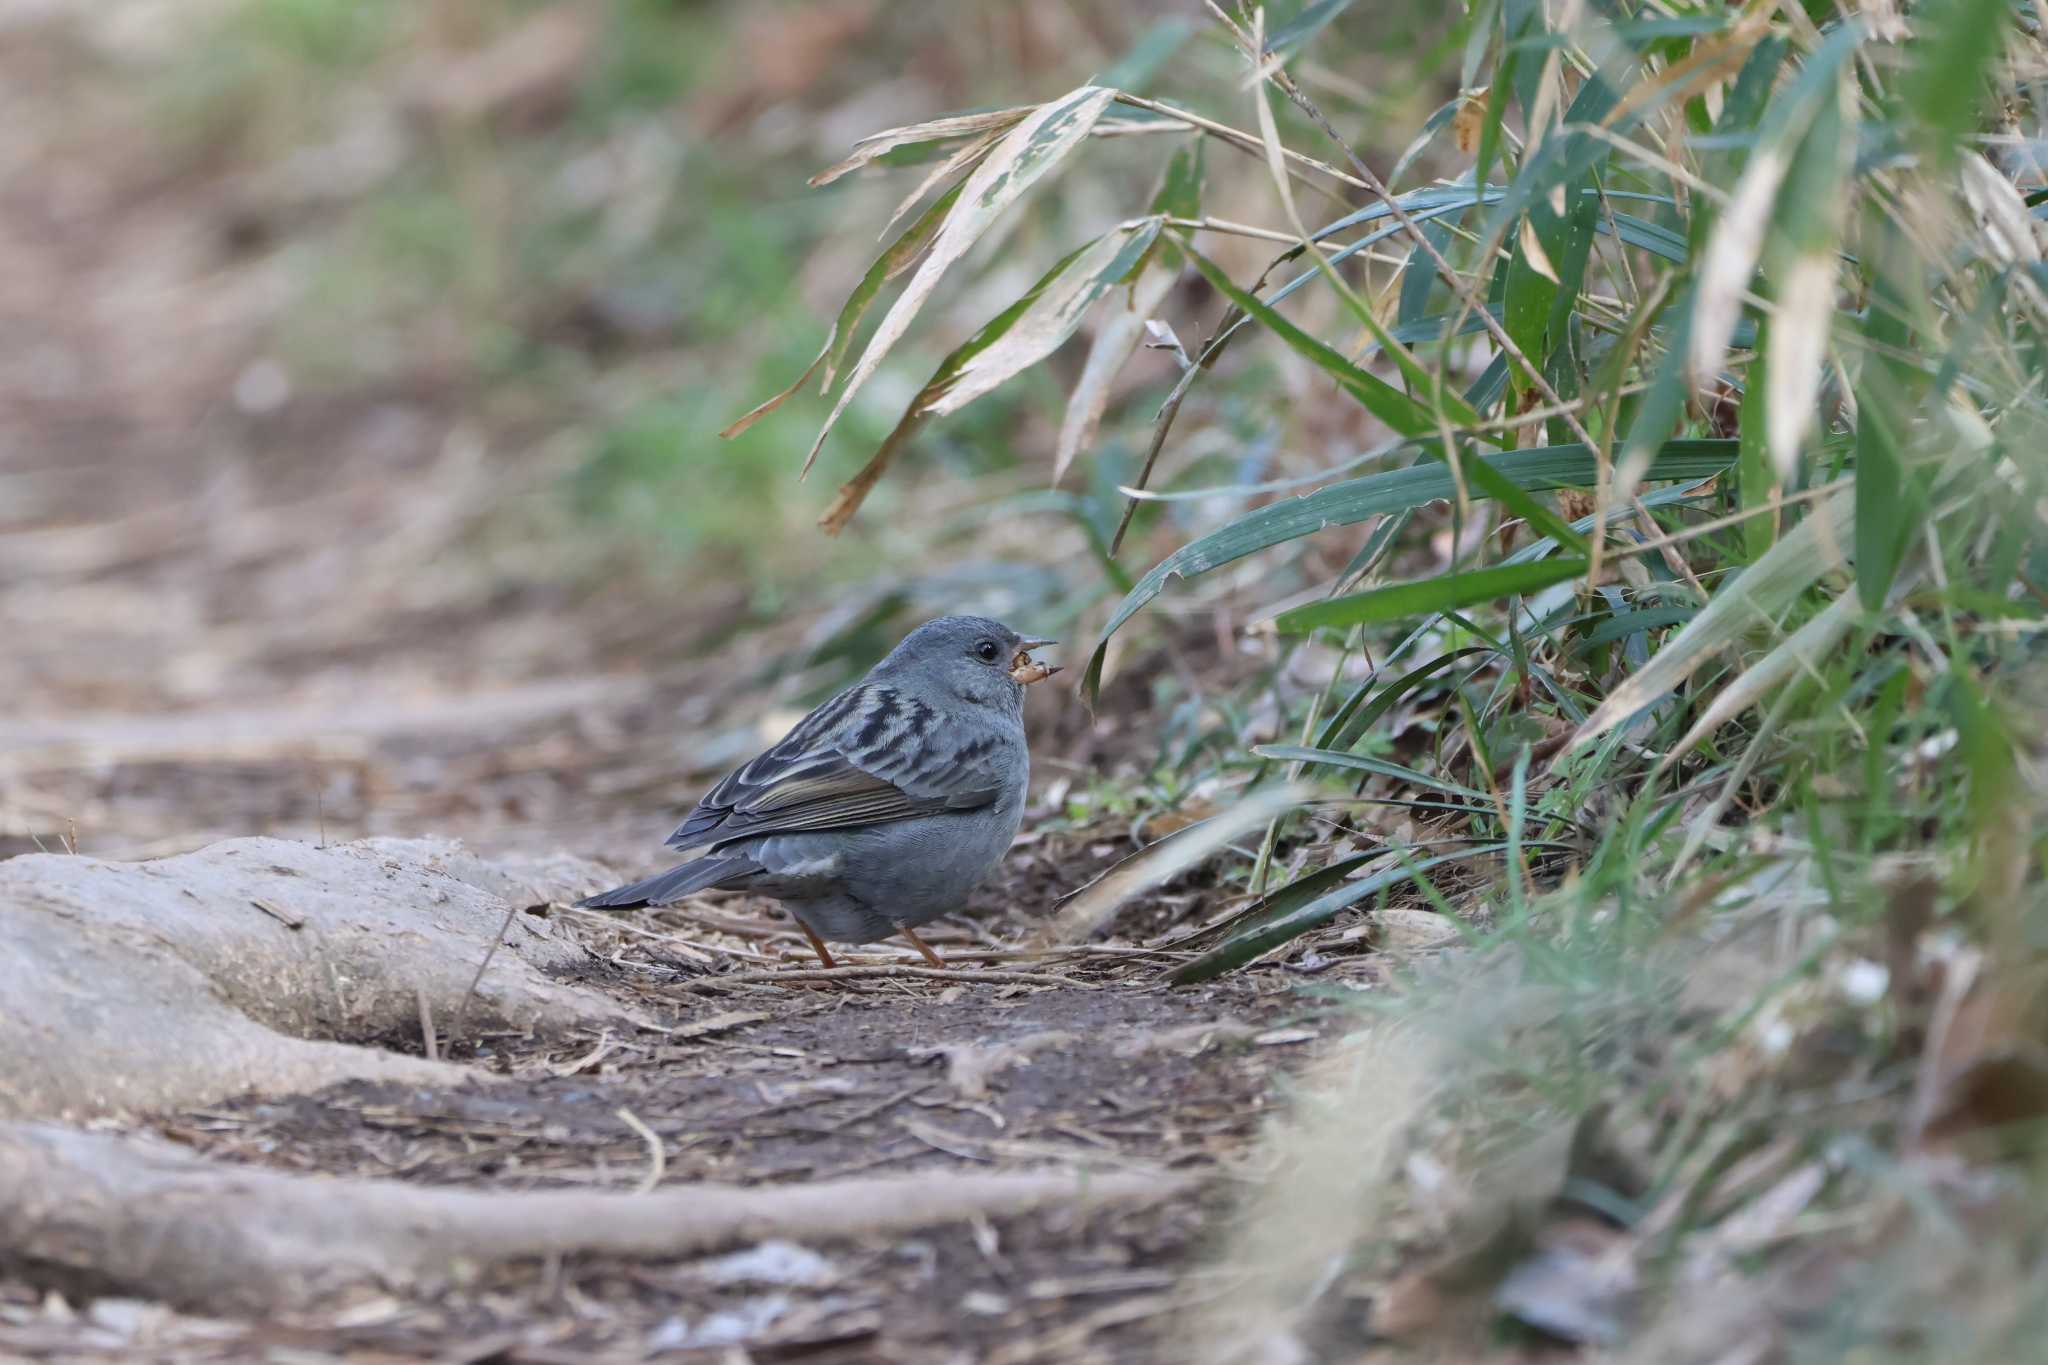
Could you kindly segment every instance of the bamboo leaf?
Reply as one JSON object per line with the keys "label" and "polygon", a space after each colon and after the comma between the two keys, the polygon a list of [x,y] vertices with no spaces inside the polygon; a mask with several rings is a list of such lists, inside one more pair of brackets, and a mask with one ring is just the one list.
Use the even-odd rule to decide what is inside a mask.
{"label": "bamboo leaf", "polygon": [[1814,671],[1858,619],[1858,605],[1855,596],[1843,594],[1735,678],[1719,687],[1708,707],[1659,763],[1660,770],[1695,747],[1700,741],[1729,720],[1784,686],[1800,671]]}
{"label": "bamboo leaf", "polygon": [[1087,310],[1103,295],[1133,274],[1159,235],[1161,220],[1154,217],[1125,225],[1070,254],[1038,281],[1029,292],[950,354],[913,404],[917,411],[938,415],[954,412],[1050,354],[1073,334]]}
{"label": "bamboo leaf", "polygon": [[1434,777],[1405,766],[1355,753],[1290,745],[1257,745],[1252,750],[1258,756],[1275,760],[1332,766],[1386,777],[1405,784],[1438,791],[1484,805],[1489,799],[1483,792],[1446,779]]}
{"label": "bamboo leaf", "polygon": [[1951,157],[1959,137],[1976,123],[1985,95],[1985,72],[2000,51],[2013,13],[2008,0],[1929,0],[1915,9],[1919,41],[1905,48],[1916,57],[1900,89],[1901,105],[1913,113],[1912,125],[1939,163]]}
{"label": "bamboo leaf", "polygon": [[1070,253],[1047,272],[1033,288],[948,355],[908,407],[889,437],[855,476],[843,485],[819,521],[829,535],[842,530],[925,417],[953,412],[1049,355],[1070,337],[1088,308],[1101,296],[1131,274],[1159,236],[1160,220],[1155,217],[1128,224]]}
{"label": "bamboo leaf", "polygon": [[851,345],[860,323],[884,284],[907,269],[929,243],[958,197],[961,187],[956,186],[933,205],[876,259],[844,303],[817,357],[792,384],[742,416],[719,433],[726,440],[737,436],[787,401],[822,367],[827,389]]}
{"label": "bamboo leaf", "polygon": [[1774,624],[1789,603],[1827,573],[1842,568],[1854,521],[1853,489],[1841,488],[1820,501],[1809,516],[1761,557],[1714,593],[1709,603],[1653,656],[1647,665],[1614,689],[1576,731],[1570,745],[1579,747],[1621,723],[1681,684],[1705,663],[1761,625]]}
{"label": "bamboo leaf", "polygon": [[1812,122],[1797,146],[1772,227],[1766,262],[1776,286],[1776,307],[1765,365],[1767,446],[1780,477],[1787,479],[1796,468],[1805,440],[1815,425],[1817,404],[1835,312],[1835,283],[1847,164],[1852,148],[1842,109],[1847,92],[1839,79],[1820,97]]}
{"label": "bamboo leaf", "polygon": [[1799,147],[1825,107],[1839,108],[1840,73],[1861,36],[1858,24],[1844,24],[1817,50],[1790,89],[1770,106],[1759,139],[1728,204],[1716,224],[1701,261],[1690,322],[1689,369],[1695,383],[1709,382],[1720,368],[1763,246],[1766,229]]}
{"label": "bamboo leaf", "polygon": [[1492,653],[1490,646],[1469,646],[1438,655],[1384,686],[1369,706],[1358,709],[1368,694],[1373,678],[1360,686],[1339,710],[1333,714],[1318,738],[1318,747],[1325,749],[1348,749],[1404,697],[1417,690],[1447,664],[1471,655]]}
{"label": "bamboo leaf", "polygon": [[[1091,699],[1098,692],[1108,641],[1121,626],[1161,592],[1168,581],[1195,577],[1258,551],[1326,529],[1456,496],[1456,488],[1448,467],[1441,464],[1421,464],[1338,483],[1311,493],[1270,503],[1178,549],[1146,573],[1118,605],[1095,648],[1084,676],[1084,690]],[[1583,443],[1515,451],[1482,458],[1516,487],[1529,491],[1590,486],[1597,480],[1597,459]],[[1691,480],[1710,476],[1730,466],[1737,444],[1728,440],[1686,440],[1666,443],[1647,464],[1645,477],[1654,480]],[[1480,460],[1467,459],[1468,469]]]}
{"label": "bamboo leaf", "polygon": [[882,320],[849,377],[804,462],[807,472],[848,404],[906,330],[943,275],[979,239],[996,218],[1085,138],[1114,97],[1114,90],[1087,85],[1028,113],[978,164],[963,183],[958,198],[906,288]]}
{"label": "bamboo leaf", "polygon": [[1013,108],[956,115],[881,131],[859,139],[852,155],[813,176],[808,183],[814,187],[827,185],[894,152],[923,147],[935,148],[950,142],[975,139],[990,132],[1013,127],[1035,111],[1031,105]]}
{"label": "bamboo leaf", "polygon": [[[1183,261],[1178,249],[1166,243],[1157,243],[1147,252],[1126,292],[1110,305],[1092,340],[1086,360],[1070,396],[1056,444],[1052,483],[1057,485],[1081,449],[1094,441],[1116,377],[1143,341],[1145,327],[1180,277]],[[1153,214],[1190,219],[1198,212],[1203,168],[1200,142],[1191,149],[1182,149],[1173,154],[1152,205]]]}
{"label": "bamboo leaf", "polygon": [[1422,613],[1449,610],[1536,590],[1582,575],[1589,565],[1583,558],[1560,558],[1517,564],[1506,564],[1388,586],[1297,608],[1279,615],[1274,624],[1281,633],[1301,633],[1321,627],[1358,625],[1396,620]]}

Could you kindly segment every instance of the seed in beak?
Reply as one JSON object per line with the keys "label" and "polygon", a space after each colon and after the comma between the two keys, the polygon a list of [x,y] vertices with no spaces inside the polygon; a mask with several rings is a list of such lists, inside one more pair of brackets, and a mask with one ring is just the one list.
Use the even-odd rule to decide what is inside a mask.
{"label": "seed in beak", "polygon": [[1043,664],[1031,658],[1028,652],[1030,646],[1043,643],[1054,643],[1049,641],[1026,641],[1014,656],[1008,676],[1021,685],[1029,685],[1043,680],[1061,671],[1061,666]]}

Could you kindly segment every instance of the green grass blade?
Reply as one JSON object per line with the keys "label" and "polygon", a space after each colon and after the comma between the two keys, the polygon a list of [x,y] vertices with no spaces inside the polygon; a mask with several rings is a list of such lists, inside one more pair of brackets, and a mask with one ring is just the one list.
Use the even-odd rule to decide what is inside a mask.
{"label": "green grass blade", "polygon": [[1402,765],[1349,752],[1325,750],[1293,745],[1257,745],[1252,751],[1259,756],[1277,760],[1334,766],[1387,777],[1416,786],[1432,789],[1484,804],[1491,800],[1484,792],[1444,779],[1433,777]]}

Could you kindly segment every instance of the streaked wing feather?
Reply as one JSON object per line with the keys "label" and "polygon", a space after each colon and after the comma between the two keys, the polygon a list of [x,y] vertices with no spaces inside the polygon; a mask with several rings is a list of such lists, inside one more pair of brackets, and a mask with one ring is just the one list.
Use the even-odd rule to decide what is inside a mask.
{"label": "streaked wing feather", "polygon": [[927,759],[939,720],[931,707],[884,684],[865,682],[821,705],[777,744],[719,781],[668,840],[672,847],[687,848],[776,833],[859,827],[940,811],[974,809],[997,800],[1002,789],[993,765],[981,753],[933,772]]}

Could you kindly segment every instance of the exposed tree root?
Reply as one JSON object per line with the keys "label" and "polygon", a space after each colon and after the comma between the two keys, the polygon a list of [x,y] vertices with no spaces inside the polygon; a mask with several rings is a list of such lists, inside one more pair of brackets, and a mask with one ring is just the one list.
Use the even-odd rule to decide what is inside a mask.
{"label": "exposed tree root", "polygon": [[370,1286],[430,1291],[494,1263],[571,1253],[637,1256],[685,1255],[767,1237],[806,1239],[894,1231],[972,1217],[1004,1217],[1051,1205],[1150,1200],[1187,1189],[1187,1178],[1163,1174],[1048,1172],[1014,1174],[934,1173],[755,1188],[696,1184],[646,1193],[507,1192],[427,1187],[386,1180],[338,1181],[214,1163],[162,1143],[85,1133],[48,1124],[0,1123],[0,1267],[73,1292],[152,1297],[203,1311],[271,1311]]}
{"label": "exposed tree root", "polygon": [[[453,1084],[467,1074],[458,1068],[350,1043],[420,1038],[425,1019],[446,1033],[512,905],[542,904],[608,881],[606,870],[561,858],[528,867],[485,863],[453,844],[382,841],[324,848],[277,839],[240,839],[172,858],[132,864],[56,855],[25,855],[0,864],[0,1058],[0,1117],[95,1117],[195,1105],[251,1090],[286,1094],[356,1077]],[[622,1007],[608,996],[552,980],[540,969],[573,966],[585,953],[547,920],[518,913],[468,1009],[468,1028],[563,1028],[622,1017]]]}

